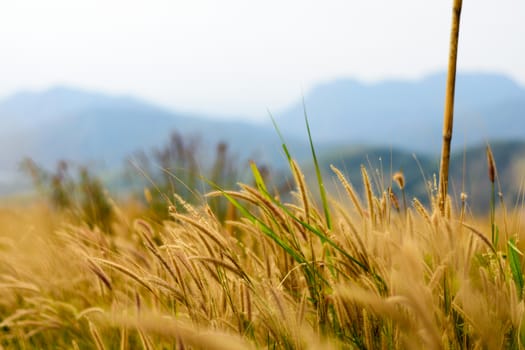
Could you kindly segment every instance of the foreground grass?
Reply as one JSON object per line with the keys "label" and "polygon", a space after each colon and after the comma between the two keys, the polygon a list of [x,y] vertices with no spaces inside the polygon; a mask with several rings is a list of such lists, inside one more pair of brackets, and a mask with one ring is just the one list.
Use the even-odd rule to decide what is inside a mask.
{"label": "foreground grass", "polygon": [[355,348],[362,349],[521,348],[525,345],[522,258],[520,241],[524,233],[518,212],[493,217],[499,232],[499,242],[491,242],[491,224],[488,219],[479,221],[467,216],[461,208],[454,212],[449,200],[445,216],[440,215],[438,207],[424,208],[418,201],[405,211],[390,190],[374,186],[363,168],[365,194],[362,199],[354,192],[351,184],[334,168],[344,195],[319,208],[308,188],[299,167],[291,162],[296,190],[292,199],[286,202],[270,194],[256,167],[252,168],[256,185],[241,185],[238,191],[218,190],[207,197],[222,196],[229,200],[227,222],[221,223],[207,205],[191,206],[176,197],[177,205],[169,208],[171,219],[161,223],[132,217],[131,210],[120,208],[111,234],[69,220],[41,205],[0,210],[0,345],[5,348],[100,349],[236,349],[264,348],[289,349],[322,349]]}

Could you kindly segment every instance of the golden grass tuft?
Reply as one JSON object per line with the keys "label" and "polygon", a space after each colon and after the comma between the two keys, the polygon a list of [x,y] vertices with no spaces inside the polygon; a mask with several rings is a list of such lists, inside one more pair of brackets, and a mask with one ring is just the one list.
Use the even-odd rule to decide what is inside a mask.
{"label": "golden grass tuft", "polygon": [[[490,227],[463,209],[456,214],[448,197],[445,216],[436,207],[438,192],[432,200],[431,209],[417,199],[404,211],[396,210],[396,198],[391,188],[375,194],[367,170],[362,167],[363,201],[339,169],[331,167],[348,197],[349,206],[332,198],[329,208],[333,226],[329,227],[297,164],[292,163],[296,189],[288,202],[271,195],[262,180],[254,185],[239,184],[238,190],[218,190],[207,195],[225,197],[235,212],[223,224],[206,203],[196,207],[178,198],[181,210],[170,214],[171,220],[156,222],[134,217],[120,209],[121,220],[110,236],[96,228],[75,224],[41,206],[0,211],[0,223],[3,228],[0,249],[0,332],[0,345],[5,348],[184,349],[244,349],[249,348],[306,349],[373,348],[404,349],[525,348],[523,284],[523,227],[519,212],[495,213]],[[496,245],[490,238],[492,228],[508,241]]]}

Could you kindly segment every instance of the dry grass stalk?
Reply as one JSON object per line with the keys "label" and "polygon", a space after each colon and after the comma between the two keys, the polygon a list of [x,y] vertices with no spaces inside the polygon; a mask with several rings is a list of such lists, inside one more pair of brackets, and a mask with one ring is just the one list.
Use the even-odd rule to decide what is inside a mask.
{"label": "dry grass stalk", "polygon": [[116,325],[135,328],[148,333],[155,334],[165,339],[172,341],[179,339],[186,345],[194,348],[216,350],[222,350],[253,349],[254,347],[247,343],[240,337],[222,332],[195,328],[190,323],[175,319],[164,315],[150,313],[144,314],[139,317],[130,317],[115,315],[109,318],[110,323]]}
{"label": "dry grass stalk", "polygon": [[489,181],[493,184],[495,183],[496,175],[496,166],[493,154],[490,146],[487,146],[486,149],[487,160]]}
{"label": "dry grass stalk", "polygon": [[304,207],[304,213],[306,222],[310,225],[310,205],[307,192],[306,187],[304,176],[295,160],[292,160],[291,165],[292,172],[296,183],[298,188],[299,193],[302,199],[302,203]]}
{"label": "dry grass stalk", "polygon": [[225,241],[223,237],[214,232],[212,228],[208,226],[206,226],[192,218],[179,214],[174,214],[174,218],[187,223],[198,229],[202,233],[206,235],[206,237],[210,238],[222,251],[228,251],[227,247],[227,243]]}
{"label": "dry grass stalk", "polygon": [[95,343],[97,350],[105,350],[105,347],[101,337],[98,331],[96,326],[90,321],[88,319],[89,329]]}
{"label": "dry grass stalk", "polygon": [[374,202],[374,198],[373,194],[372,187],[368,173],[365,167],[361,165],[361,171],[363,182],[364,187],[366,195],[368,207],[368,213],[372,227],[375,225],[375,217]]}
{"label": "dry grass stalk", "polygon": [[209,257],[191,257],[190,260],[197,261],[201,261],[209,263],[213,266],[220,267],[221,267],[229,271],[234,273],[240,277],[242,278],[246,277],[246,275],[243,271],[238,269],[237,267],[230,265],[226,262],[215,258]]}
{"label": "dry grass stalk", "polygon": [[429,225],[432,225],[432,220],[431,216],[427,210],[421,202],[416,198],[414,198],[413,201],[414,207],[416,210],[425,220]]}
{"label": "dry grass stalk", "polygon": [[129,348],[128,335],[128,331],[126,327],[122,327],[121,329],[120,336],[120,343],[119,350],[125,350]]}
{"label": "dry grass stalk", "polygon": [[88,267],[101,281],[109,290],[113,289],[110,278],[107,275],[100,266],[95,263],[91,260],[87,258]]}
{"label": "dry grass stalk", "polygon": [[122,265],[109,260],[97,258],[91,258],[95,264],[97,262],[103,264],[116,270],[126,275],[148,290],[154,295],[159,298],[155,290],[146,282],[144,278],[141,277],[126,267]]}
{"label": "dry grass stalk", "polygon": [[454,0],[452,14],[452,19],[450,41],[448,69],[444,114],[443,135],[439,176],[438,202],[440,211],[443,215],[445,211],[445,202],[448,191],[449,163],[450,159],[450,146],[452,138],[455,88],[457,57],[459,35],[460,23],[460,18],[462,6],[462,0]]}
{"label": "dry grass stalk", "polygon": [[405,178],[403,173],[399,171],[400,172],[396,172],[393,176],[393,179],[397,184],[400,190],[403,190],[405,187]]}
{"label": "dry grass stalk", "polygon": [[392,205],[397,212],[399,212],[400,208],[399,201],[396,195],[392,190],[391,187],[388,187],[388,193],[391,205]]}
{"label": "dry grass stalk", "polygon": [[361,205],[359,198],[350,182],[346,179],[339,169],[338,169],[334,166],[332,165],[330,166],[332,170],[336,175],[350,198],[356,209],[361,217],[364,217],[364,211]]}

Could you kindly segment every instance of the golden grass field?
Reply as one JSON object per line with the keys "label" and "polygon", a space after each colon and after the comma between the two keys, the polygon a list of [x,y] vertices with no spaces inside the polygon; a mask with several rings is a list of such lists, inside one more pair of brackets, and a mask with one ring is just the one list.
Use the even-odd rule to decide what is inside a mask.
{"label": "golden grass field", "polygon": [[[273,189],[255,164],[251,164],[252,184],[240,184],[234,189],[211,185],[215,190],[196,203],[175,193],[162,193],[163,202],[154,202],[161,215],[152,215],[153,197],[148,188],[144,193],[150,208],[133,201],[115,202],[105,196],[100,182],[85,169],[80,174],[81,191],[88,200],[76,206],[69,186],[61,186],[68,167],[62,162],[52,180],[55,207],[41,198],[0,206],[0,349],[420,349],[525,349],[524,258],[524,194],[517,205],[505,206],[503,196],[496,196],[497,175],[492,152],[487,147],[490,213],[483,217],[472,216],[467,193],[455,199],[448,196],[448,172],[453,121],[455,77],[461,0],[454,0],[439,183],[428,183],[428,202],[406,197],[403,173],[390,174],[388,181],[381,181],[361,167],[362,180],[364,193],[356,193],[350,181],[336,167],[331,170],[340,187],[327,195],[312,144],[317,184],[305,176],[284,145],[293,180],[291,196]],[[212,172],[219,179],[225,168],[224,145]],[[39,171],[30,161],[26,166],[37,180]]]}
{"label": "golden grass field", "polygon": [[[218,196],[226,199],[227,213],[225,222],[220,222],[207,204],[190,205],[181,198],[167,194],[176,205],[165,204],[171,218],[163,222],[149,218],[140,206],[129,203],[113,203],[115,214],[111,234],[73,219],[68,213],[54,210],[41,201],[3,207],[0,211],[0,349],[371,349],[519,349],[525,347],[525,311],[523,297],[523,208],[498,209],[493,217],[473,217],[468,210],[468,198],[448,199],[442,216],[437,205],[437,187],[432,185],[433,204],[430,208],[408,198],[406,211],[402,199],[402,175],[390,181],[394,190],[378,187],[363,168],[362,173],[365,191],[362,195],[355,192],[349,180],[334,167],[334,178],[341,184],[336,192],[328,194],[326,205],[320,204],[296,163],[291,161],[291,170],[294,180],[293,196],[288,200],[282,199],[269,188],[253,164],[253,185],[240,184],[237,190],[220,189],[207,195],[208,200]],[[487,188],[487,202],[492,191]]]}

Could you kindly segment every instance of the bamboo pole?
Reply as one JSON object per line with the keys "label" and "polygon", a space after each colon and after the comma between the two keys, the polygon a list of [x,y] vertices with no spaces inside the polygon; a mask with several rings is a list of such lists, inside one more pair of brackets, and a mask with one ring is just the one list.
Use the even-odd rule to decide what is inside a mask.
{"label": "bamboo pole", "polygon": [[459,36],[460,18],[462,6],[462,0],[454,0],[452,14],[452,19],[450,40],[449,55],[448,70],[446,90],[445,101],[442,146],[439,179],[439,200],[439,209],[444,215],[445,203],[448,192],[449,160],[450,160],[450,146],[452,137],[453,125],[454,100],[455,90],[456,70],[458,43]]}

